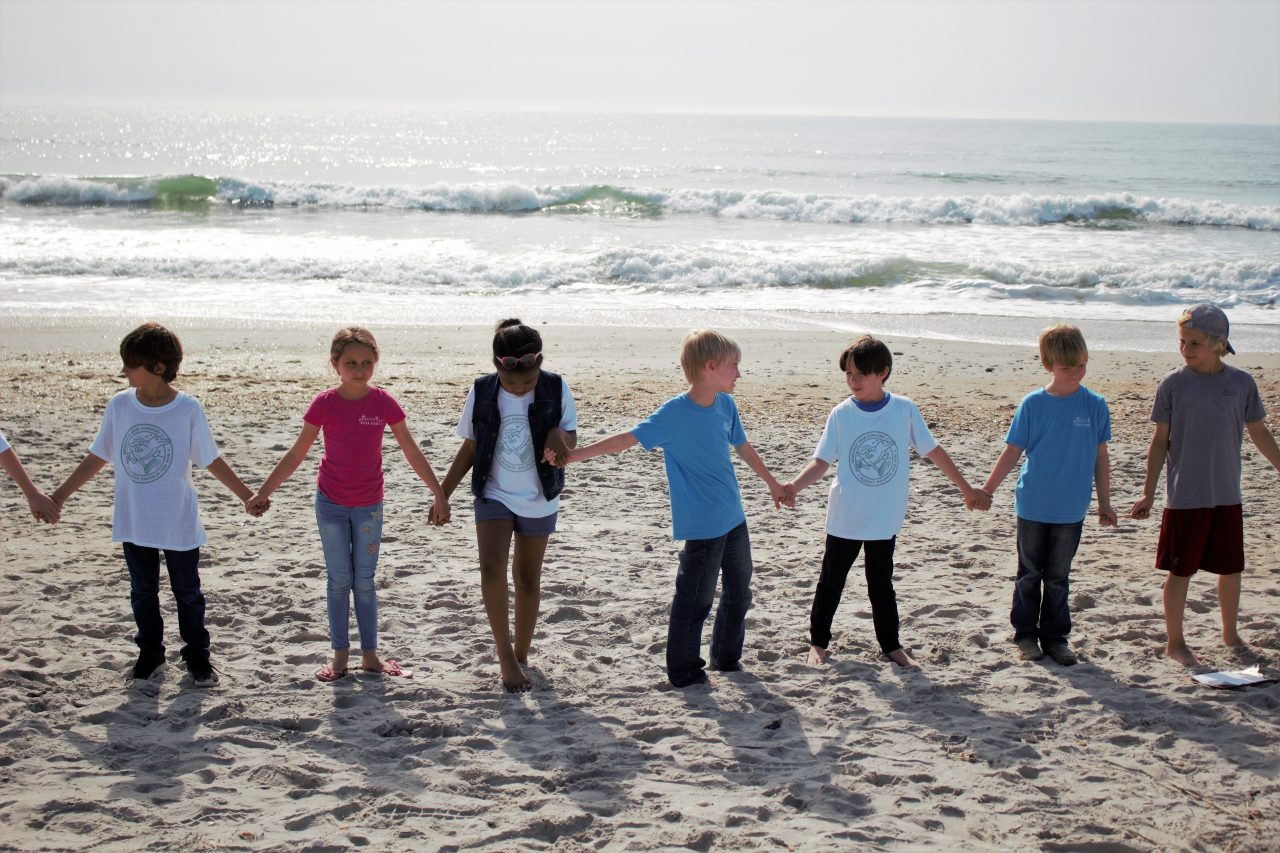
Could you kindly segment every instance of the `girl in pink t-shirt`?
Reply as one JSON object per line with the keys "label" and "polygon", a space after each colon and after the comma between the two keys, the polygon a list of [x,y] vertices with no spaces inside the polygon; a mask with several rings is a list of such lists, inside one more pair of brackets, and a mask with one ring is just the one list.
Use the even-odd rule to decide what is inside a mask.
{"label": "girl in pink t-shirt", "polygon": [[316,396],[306,412],[299,437],[248,504],[251,512],[265,512],[269,496],[298,468],[319,433],[324,432],[324,450],[317,483],[316,514],[327,571],[327,608],[333,660],[315,673],[319,680],[332,683],[348,673],[350,600],[354,593],[357,626],[360,634],[361,669],[391,675],[407,674],[394,660],[381,661],[377,653],[377,604],[374,578],[382,529],[383,486],[382,441],[384,430],[389,427],[414,471],[426,484],[433,494],[432,523],[443,523],[449,513],[447,501],[432,468],[409,431],[403,410],[388,392],[371,384],[379,355],[376,342],[368,330],[352,326],[338,331],[331,344],[331,363],[341,380],[339,385]]}

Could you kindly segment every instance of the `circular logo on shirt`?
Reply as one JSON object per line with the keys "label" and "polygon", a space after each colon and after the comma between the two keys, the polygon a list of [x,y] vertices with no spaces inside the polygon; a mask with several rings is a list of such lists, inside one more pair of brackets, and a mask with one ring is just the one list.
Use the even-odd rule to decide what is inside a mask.
{"label": "circular logo on shirt", "polygon": [[128,430],[121,443],[120,467],[134,483],[150,483],[162,477],[170,468],[173,457],[173,445],[168,435],[158,427],[148,424],[137,424]]}
{"label": "circular logo on shirt", "polygon": [[899,456],[896,442],[886,433],[877,431],[862,434],[854,441],[849,454],[853,474],[862,483],[869,486],[880,486],[893,478],[899,465]]}
{"label": "circular logo on shirt", "polygon": [[535,464],[532,439],[527,417],[523,414],[511,414],[502,418],[497,444],[498,458],[504,469],[513,472],[523,472],[532,469]]}

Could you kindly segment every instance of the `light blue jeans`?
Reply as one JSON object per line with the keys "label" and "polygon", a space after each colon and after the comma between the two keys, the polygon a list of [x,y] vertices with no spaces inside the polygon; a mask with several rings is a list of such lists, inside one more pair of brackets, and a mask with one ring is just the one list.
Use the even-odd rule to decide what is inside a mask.
{"label": "light blue jeans", "polygon": [[382,502],[370,506],[350,507],[335,503],[317,490],[316,515],[327,571],[327,610],[332,650],[345,650],[349,648],[349,625],[350,599],[354,592],[356,620],[360,638],[360,649],[368,651],[377,649],[377,605],[375,575],[382,530]]}

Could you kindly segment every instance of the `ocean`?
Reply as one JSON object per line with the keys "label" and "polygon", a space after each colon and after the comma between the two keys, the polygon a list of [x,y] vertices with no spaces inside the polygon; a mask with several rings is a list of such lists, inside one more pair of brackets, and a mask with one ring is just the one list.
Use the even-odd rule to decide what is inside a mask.
{"label": "ocean", "polygon": [[0,109],[0,314],[24,322],[162,318],[267,326],[280,323],[483,324],[513,314],[535,323],[789,329],[822,328],[1010,343],[1033,343],[1040,327],[1059,320],[1079,323],[1094,348],[1166,350],[1174,345],[1173,323],[1183,307],[1209,300],[1227,309],[1237,350],[1280,352],[1280,127],[752,116],[105,109],[6,106]]}

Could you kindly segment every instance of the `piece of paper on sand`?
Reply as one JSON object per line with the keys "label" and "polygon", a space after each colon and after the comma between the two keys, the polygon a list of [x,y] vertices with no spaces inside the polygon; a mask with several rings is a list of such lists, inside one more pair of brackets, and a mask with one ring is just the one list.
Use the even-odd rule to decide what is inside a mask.
{"label": "piece of paper on sand", "polygon": [[1265,676],[1261,673],[1259,664],[1246,669],[1231,671],[1224,671],[1193,675],[1193,679],[1201,683],[1217,688],[1232,688],[1274,682],[1275,678]]}

